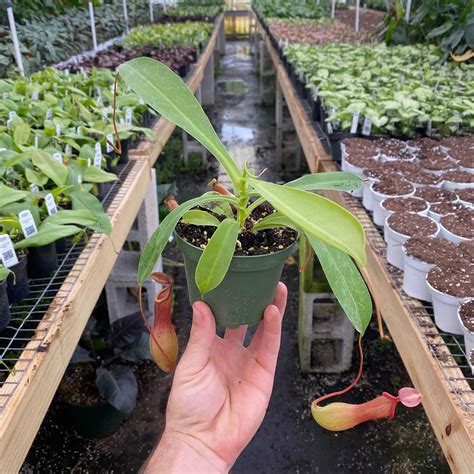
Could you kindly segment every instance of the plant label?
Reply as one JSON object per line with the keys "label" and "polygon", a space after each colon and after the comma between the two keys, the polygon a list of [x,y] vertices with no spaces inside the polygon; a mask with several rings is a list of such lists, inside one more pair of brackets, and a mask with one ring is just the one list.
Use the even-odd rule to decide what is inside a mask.
{"label": "plant label", "polygon": [[80,173],[77,177],[77,184],[81,185],[83,182],[82,176]]}
{"label": "plant label", "polygon": [[38,233],[38,231],[33,217],[30,210],[25,210],[20,212],[18,216],[23,233],[26,239],[27,238]]}
{"label": "plant label", "polygon": [[352,122],[351,126],[350,133],[354,134],[357,133],[358,125],[359,125],[360,111],[359,113],[358,111],[353,114]]}
{"label": "plant label", "polygon": [[332,124],[331,122],[327,122],[327,132],[328,134],[332,134],[333,133],[333,129]]}
{"label": "plant label", "polygon": [[3,264],[5,268],[10,268],[18,264],[19,262],[10,237],[8,234],[0,235],[0,256]]}
{"label": "plant label", "polygon": [[363,125],[362,134],[367,136],[368,135],[371,133],[372,121],[369,117],[365,117]]}
{"label": "plant label", "polygon": [[82,130],[81,126],[78,126],[76,130],[76,134],[81,137],[82,137]]}
{"label": "plant label", "polygon": [[67,144],[65,148],[65,154],[68,155],[72,155],[72,146],[68,144]]}
{"label": "plant label", "polygon": [[92,85],[90,85],[89,88],[88,92],[88,96],[91,97],[92,95]]}
{"label": "plant label", "polygon": [[60,137],[61,135],[61,127],[60,125],[56,125],[56,137]]}
{"label": "plant label", "polygon": [[16,116],[16,112],[14,111],[10,111],[9,114],[9,119],[11,120]]}
{"label": "plant label", "polygon": [[46,120],[51,120],[53,116],[52,109],[50,108],[48,108],[46,112],[46,117],[45,115]]}
{"label": "plant label", "polygon": [[35,134],[34,140],[34,144],[35,148],[39,148],[39,137],[36,135]]}
{"label": "plant label", "polygon": [[109,112],[108,108],[104,108],[102,111],[102,118],[103,122],[107,122],[108,120],[108,116]]}
{"label": "plant label", "polygon": [[91,165],[91,160],[89,157],[87,160],[87,167],[90,167]]}
{"label": "plant label", "polygon": [[38,91],[33,91],[31,98],[32,101],[37,101],[39,99],[39,95]]}
{"label": "plant label", "polygon": [[6,98],[7,100],[9,96],[9,93],[8,92],[4,92],[2,95],[2,97],[5,101]]}
{"label": "plant label", "polygon": [[145,103],[145,102],[140,96],[139,100],[139,104],[141,105],[144,105]]}
{"label": "plant label", "polygon": [[427,123],[426,134],[427,136],[431,136],[432,134],[432,121],[430,118]]}
{"label": "plant label", "polygon": [[98,154],[102,155],[102,151],[101,144],[98,142],[95,143],[95,148],[96,154]]}
{"label": "plant label", "polygon": [[39,189],[38,185],[37,185],[33,183],[33,184],[30,185],[31,192],[34,194],[39,194]]}
{"label": "plant label", "polygon": [[133,112],[131,108],[129,107],[126,108],[125,119],[125,124],[128,125],[132,125],[132,116]]}
{"label": "plant label", "polygon": [[62,154],[59,152],[57,152],[53,154],[53,156],[54,160],[60,163],[64,163],[63,162]]}
{"label": "plant label", "polygon": [[48,215],[53,215],[57,213],[57,208],[53,195],[50,193],[48,193],[45,197],[45,201],[48,213]]}
{"label": "plant label", "polygon": [[96,152],[94,159],[94,163],[93,163],[95,167],[100,169],[102,165],[102,153]]}
{"label": "plant label", "polygon": [[108,134],[106,137],[107,140],[106,145],[106,151],[107,153],[111,153],[115,150],[114,149],[109,143],[114,143],[114,138],[112,134]]}

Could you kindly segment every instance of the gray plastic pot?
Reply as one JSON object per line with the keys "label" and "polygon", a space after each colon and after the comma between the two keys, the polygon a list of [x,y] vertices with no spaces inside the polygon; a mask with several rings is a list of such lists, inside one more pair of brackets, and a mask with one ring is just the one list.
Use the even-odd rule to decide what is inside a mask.
{"label": "gray plastic pot", "polygon": [[[272,303],[276,287],[280,279],[284,263],[287,257],[295,250],[296,240],[292,245],[280,251],[266,255],[254,256],[233,256],[228,272],[219,286],[205,295],[203,299],[210,307],[216,320],[217,325],[233,328],[246,324],[250,326],[258,324],[262,318],[265,307]],[[202,298],[195,282],[195,273],[198,262],[203,250],[188,243],[175,233],[176,240],[184,258],[189,298],[191,303]]]}

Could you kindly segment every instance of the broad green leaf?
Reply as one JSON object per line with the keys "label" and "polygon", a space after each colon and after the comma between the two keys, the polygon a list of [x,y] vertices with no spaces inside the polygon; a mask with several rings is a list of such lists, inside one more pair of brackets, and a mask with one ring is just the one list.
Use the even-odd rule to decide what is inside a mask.
{"label": "broad green leaf", "polygon": [[104,211],[102,206],[100,202],[96,197],[89,193],[78,189],[73,190],[69,191],[69,197],[71,198],[73,210],[83,209],[87,209],[93,213],[97,217],[97,221],[99,224],[102,233],[109,235],[112,230],[110,221],[108,217]]}
{"label": "broad green leaf", "polygon": [[233,257],[236,243],[240,228],[239,223],[234,219],[228,218],[221,222],[218,228],[210,239],[199,260],[196,270],[195,276],[196,284],[202,296],[217,287],[223,280]]}
{"label": "broad green leaf", "polygon": [[364,281],[355,265],[349,256],[339,250],[320,241],[308,235],[307,237],[320,262],[329,284],[345,313],[357,331],[363,335],[370,321],[372,314],[372,300]]}
{"label": "broad green leaf", "polygon": [[240,173],[234,161],[220,140],[197,99],[183,81],[165,65],[151,58],[142,57],[131,60],[119,66],[118,73],[127,84],[151,107],[163,116],[183,129],[196,139],[214,155],[226,170],[234,185],[234,189],[238,189]]}
{"label": "broad green leaf", "polygon": [[158,259],[168,242],[170,236],[182,216],[188,211],[201,203],[215,201],[227,202],[237,204],[238,200],[233,197],[220,195],[216,193],[207,193],[199,197],[190,200],[180,205],[166,216],[149,240],[142,253],[139,264],[138,273],[138,283],[141,287],[149,277]]}
{"label": "broad green leaf", "polygon": [[299,230],[295,228],[298,227],[286,216],[279,211],[277,211],[257,221],[253,227],[252,226],[252,231],[258,231],[276,227],[287,227]]}
{"label": "broad green leaf", "polygon": [[42,187],[47,183],[49,178],[44,174],[41,172],[35,171],[29,168],[26,168],[25,172],[25,176],[29,183],[32,183]]}
{"label": "broad green leaf", "polygon": [[6,268],[2,265],[0,265],[0,282],[2,282],[7,279],[7,278],[10,274],[14,275],[14,274],[10,269]]}
{"label": "broad green leaf", "polygon": [[3,216],[1,217],[0,218],[0,226],[5,227],[9,227],[21,231],[21,225],[18,217],[14,216]]}
{"label": "broad green leaf", "polygon": [[97,183],[103,183],[107,182],[116,181],[117,177],[115,174],[107,172],[94,166],[92,166],[87,168],[85,172],[82,175],[83,181]]}
{"label": "broad green leaf", "polygon": [[0,209],[9,204],[19,201],[28,197],[29,193],[24,191],[20,191],[6,186],[0,183]]}
{"label": "broad green leaf", "polygon": [[219,226],[220,222],[217,218],[205,211],[193,209],[185,213],[182,218],[182,221],[187,224],[197,225],[204,226]]}
{"label": "broad green leaf", "polygon": [[73,225],[62,225],[47,223],[43,223],[38,230],[38,233],[26,239],[20,241],[14,244],[14,248],[18,250],[19,249],[42,246],[47,245],[58,240],[59,239],[71,236],[81,232],[80,228]]}
{"label": "broad green leaf", "polygon": [[68,170],[64,164],[58,162],[53,158],[49,154],[42,150],[37,149],[32,152],[32,163],[37,167],[57,185],[55,186],[61,186],[67,183]]}
{"label": "broad green leaf", "polygon": [[102,228],[97,218],[90,210],[86,209],[79,209],[75,210],[66,210],[58,211],[57,213],[47,217],[44,221],[44,223],[49,223],[61,225],[73,224],[82,226],[87,227],[98,232],[102,232]]}
{"label": "broad green leaf", "polygon": [[319,195],[305,191],[258,180],[254,178],[249,178],[251,185],[277,209],[288,217],[306,233],[323,241],[347,253],[363,265],[366,261],[365,248],[365,235],[361,224],[350,212],[337,204]]}
{"label": "broad green leaf", "polygon": [[29,139],[31,131],[31,128],[29,124],[23,122],[23,123],[19,124],[15,129],[13,137],[16,145],[26,145]]}
{"label": "broad green leaf", "polygon": [[306,190],[351,190],[358,189],[363,186],[363,180],[354,174],[345,172],[327,172],[323,173],[316,173],[304,176],[285,184],[285,186]]}

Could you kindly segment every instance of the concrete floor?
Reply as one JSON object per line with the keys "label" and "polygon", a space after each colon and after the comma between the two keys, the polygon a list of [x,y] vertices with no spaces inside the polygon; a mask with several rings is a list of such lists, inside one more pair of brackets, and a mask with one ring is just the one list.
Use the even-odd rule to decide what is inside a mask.
{"label": "concrete floor", "polygon": [[[319,395],[345,387],[355,376],[356,366],[343,375],[305,375],[299,371],[297,346],[298,276],[296,265],[286,265],[283,278],[290,291],[274,391],[266,417],[260,430],[234,466],[232,473],[341,473],[367,472],[374,473],[423,473],[450,472],[422,408],[410,410],[399,407],[395,420],[365,424],[345,433],[332,433],[322,430],[313,421],[309,407],[312,400]],[[54,401],[24,465],[23,472],[108,472],[125,473],[137,471],[158,441],[163,428],[163,417],[171,380],[170,376],[165,376],[152,364],[145,364],[135,369],[139,383],[139,397],[137,407],[118,432],[105,440],[86,440],[63,427],[58,403]],[[240,165],[247,159],[256,170],[269,167],[266,177],[273,180],[282,178],[281,173],[273,167],[275,151],[274,109],[259,106],[258,77],[254,74],[247,42],[228,42],[226,55],[221,62],[221,72],[217,80],[216,105],[208,111],[218,132]],[[343,399],[352,402],[365,402],[385,391],[396,393],[399,387],[411,384],[393,344],[379,342],[375,329],[370,327],[364,340],[366,364],[361,383]],[[189,331],[190,315],[180,254],[171,245],[166,254],[167,270],[176,278],[174,319],[183,349]],[[211,171],[198,176],[181,176],[178,182],[178,197],[181,202],[205,190],[210,177],[223,171]],[[107,311],[102,306],[97,311]]]}

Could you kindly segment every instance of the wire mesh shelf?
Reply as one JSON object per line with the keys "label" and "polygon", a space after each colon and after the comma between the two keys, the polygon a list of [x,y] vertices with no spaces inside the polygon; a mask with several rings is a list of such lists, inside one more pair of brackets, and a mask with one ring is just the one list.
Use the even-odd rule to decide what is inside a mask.
{"label": "wire mesh shelf", "polygon": [[398,293],[402,302],[415,322],[432,355],[436,360],[450,391],[454,394],[462,408],[470,414],[474,416],[474,376],[468,361],[469,354],[466,353],[463,337],[439,331],[434,322],[432,304],[408,296],[403,289],[403,272],[387,262],[386,255],[386,244],[383,238],[383,227],[374,225],[372,218],[372,213],[364,209],[360,200],[345,194],[345,199],[348,209],[360,220],[364,227],[368,241],[383,263],[391,281],[393,287]]}
{"label": "wire mesh shelf", "polygon": [[[47,352],[49,335],[56,325],[58,315],[63,313],[69,303],[71,293],[78,282],[86,263],[102,238],[102,234],[93,233],[88,235],[87,241],[82,240],[75,244],[68,240],[64,251],[58,254],[58,268],[49,278],[30,279],[29,284],[30,291],[28,297],[11,306],[11,323],[0,334],[0,370],[0,415],[4,410],[31,368],[31,364],[38,353]],[[132,160],[119,167],[118,178],[115,182],[101,185],[102,204],[110,219],[114,215],[128,187],[126,183],[132,181],[139,163]]]}

